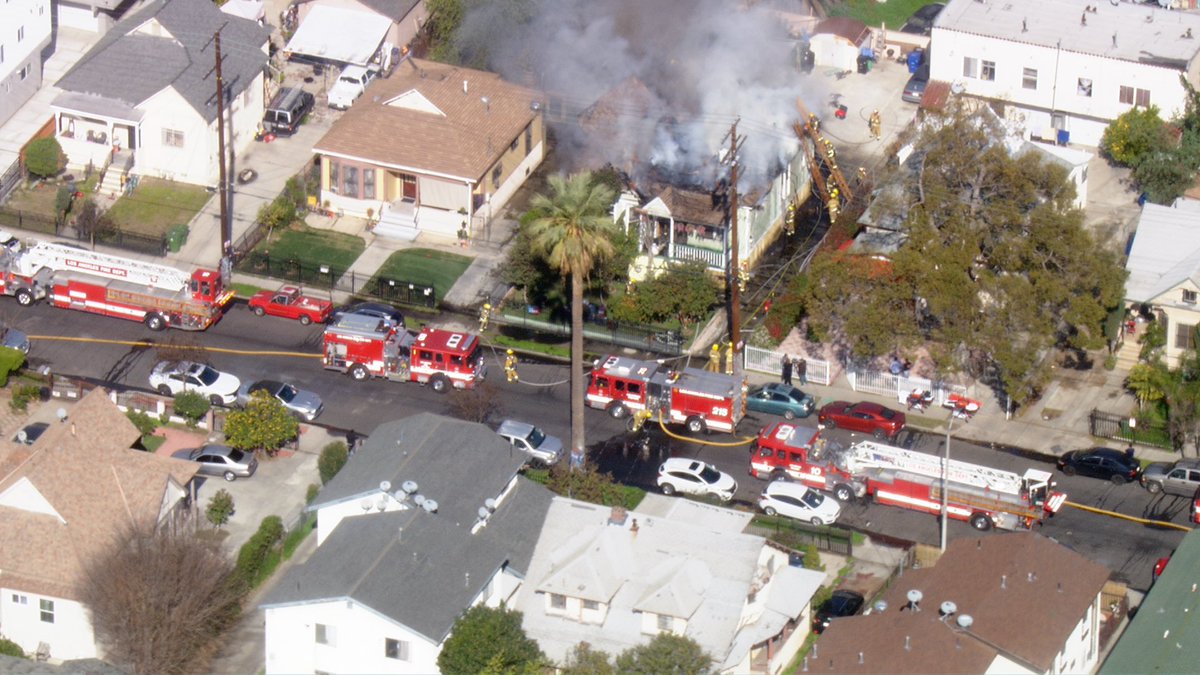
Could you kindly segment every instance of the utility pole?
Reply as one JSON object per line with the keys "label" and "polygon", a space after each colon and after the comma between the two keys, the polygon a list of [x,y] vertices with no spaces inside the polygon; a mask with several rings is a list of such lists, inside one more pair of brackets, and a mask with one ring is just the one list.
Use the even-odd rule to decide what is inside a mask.
{"label": "utility pole", "polygon": [[[741,271],[739,259],[738,202],[739,161],[738,153],[744,139],[737,134],[737,119],[732,124],[728,137],[730,143],[728,153],[725,160],[730,166],[730,179],[728,208],[730,228],[730,244],[731,248],[727,278],[729,303],[728,309],[730,342],[735,356],[742,353],[740,328],[741,318],[740,297]],[[734,372],[740,373],[740,368],[734,366]]]}
{"label": "utility pole", "polygon": [[219,182],[218,189],[220,232],[220,269],[224,283],[228,283],[231,272],[232,261],[230,257],[232,246],[232,237],[229,207],[229,183],[227,175],[227,149],[225,131],[225,88],[222,75],[221,28],[214,33],[213,40],[215,48],[215,62],[214,69],[216,84],[217,123],[218,139],[218,162]]}

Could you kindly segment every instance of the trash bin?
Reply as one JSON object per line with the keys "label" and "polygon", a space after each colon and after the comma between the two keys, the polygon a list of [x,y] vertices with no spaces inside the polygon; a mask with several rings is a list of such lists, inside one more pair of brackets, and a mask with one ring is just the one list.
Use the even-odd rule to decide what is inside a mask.
{"label": "trash bin", "polygon": [[924,61],[924,50],[919,48],[909,53],[907,60],[907,67],[910,74],[915,74]]}
{"label": "trash bin", "polygon": [[167,247],[170,252],[175,253],[180,252],[187,239],[189,230],[187,225],[180,224],[172,227],[167,233]]}
{"label": "trash bin", "polygon": [[870,57],[863,55],[859,55],[857,58],[857,72],[860,74],[866,74],[870,67]]}

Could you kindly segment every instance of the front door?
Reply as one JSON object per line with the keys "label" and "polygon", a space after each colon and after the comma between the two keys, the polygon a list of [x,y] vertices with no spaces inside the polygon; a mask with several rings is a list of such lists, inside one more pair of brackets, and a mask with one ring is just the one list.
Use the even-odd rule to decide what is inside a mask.
{"label": "front door", "polygon": [[384,197],[386,201],[391,202],[402,201],[416,203],[418,195],[417,190],[417,180],[415,176],[388,170],[384,182]]}

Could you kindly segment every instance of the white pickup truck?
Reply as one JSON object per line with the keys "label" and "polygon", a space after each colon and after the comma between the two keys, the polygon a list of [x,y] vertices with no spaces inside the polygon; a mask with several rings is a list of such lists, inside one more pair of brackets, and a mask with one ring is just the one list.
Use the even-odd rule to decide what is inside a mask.
{"label": "white pickup truck", "polygon": [[337,80],[328,92],[328,103],[330,107],[342,110],[348,109],[358,97],[362,95],[369,84],[379,73],[378,69],[374,66],[365,67],[354,65],[348,65],[341,73]]}

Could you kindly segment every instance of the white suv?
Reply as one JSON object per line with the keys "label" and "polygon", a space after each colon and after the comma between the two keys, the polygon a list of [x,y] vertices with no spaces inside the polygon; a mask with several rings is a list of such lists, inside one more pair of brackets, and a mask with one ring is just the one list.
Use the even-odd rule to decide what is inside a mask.
{"label": "white suv", "polygon": [[713,495],[724,501],[731,500],[737,488],[737,483],[733,477],[702,461],[685,458],[668,458],[660,467],[656,483],[665,495],[671,495],[677,492],[698,495]]}
{"label": "white suv", "polygon": [[363,66],[351,65],[343,69],[338,79],[330,89],[328,93],[328,103],[330,107],[343,110],[348,109],[358,97],[362,95],[369,84],[378,74],[378,70],[374,66],[364,68]]}
{"label": "white suv", "polygon": [[802,484],[783,480],[777,480],[768,484],[759,499],[759,506],[767,516],[773,516],[777,514],[811,523],[818,526],[834,524],[840,514],[841,506],[837,501]]}

